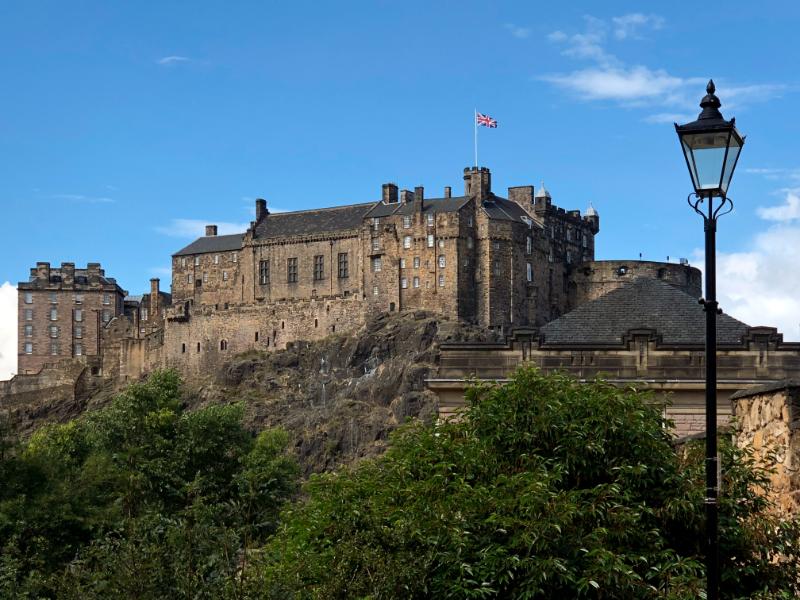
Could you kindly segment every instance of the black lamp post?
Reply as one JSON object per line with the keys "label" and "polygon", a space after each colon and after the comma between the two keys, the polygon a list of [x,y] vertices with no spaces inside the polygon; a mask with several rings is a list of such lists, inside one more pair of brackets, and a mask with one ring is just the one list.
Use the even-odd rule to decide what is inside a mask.
{"label": "black lamp post", "polygon": [[717,405],[716,316],[720,312],[716,299],[715,238],[717,218],[733,210],[733,203],[727,196],[727,191],[745,139],[735,128],[735,119],[726,122],[719,110],[721,103],[715,95],[715,84],[710,80],[707,86],[707,94],[700,103],[702,110],[697,120],[683,125],[675,125],[695,190],[687,199],[690,205],[704,220],[705,240],[705,279],[706,297],[701,302],[706,313],[705,359],[706,363],[706,488],[705,502],[706,512],[706,547],[707,599],[716,600],[719,594],[718,519],[719,466],[717,450]]}

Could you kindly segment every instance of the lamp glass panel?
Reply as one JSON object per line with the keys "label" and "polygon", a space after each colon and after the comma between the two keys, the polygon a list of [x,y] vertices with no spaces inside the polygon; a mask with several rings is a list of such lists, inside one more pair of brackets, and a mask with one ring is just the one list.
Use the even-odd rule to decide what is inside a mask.
{"label": "lamp glass panel", "polygon": [[690,168],[695,171],[692,175],[697,191],[720,189],[720,182],[725,166],[725,154],[729,136],[728,130],[720,132],[713,132],[690,134],[684,134],[683,143],[689,150],[691,154]]}
{"label": "lamp glass panel", "polygon": [[733,136],[731,136],[729,149],[721,184],[722,193],[726,194],[729,186],[738,157],[742,147],[739,141]]}

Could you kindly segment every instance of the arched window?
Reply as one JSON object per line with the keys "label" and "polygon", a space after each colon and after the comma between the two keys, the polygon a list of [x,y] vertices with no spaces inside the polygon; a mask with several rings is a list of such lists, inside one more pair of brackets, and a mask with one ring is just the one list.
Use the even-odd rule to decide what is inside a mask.
{"label": "arched window", "polygon": [[220,343],[220,350],[223,351],[227,350],[227,346],[228,344],[226,340],[221,340]]}

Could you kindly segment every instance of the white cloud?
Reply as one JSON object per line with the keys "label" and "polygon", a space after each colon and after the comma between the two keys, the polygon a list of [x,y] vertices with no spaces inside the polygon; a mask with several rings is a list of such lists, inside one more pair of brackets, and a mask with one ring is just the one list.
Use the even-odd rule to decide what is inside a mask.
{"label": "white cloud", "polygon": [[665,21],[663,17],[653,14],[647,15],[640,13],[631,13],[621,16],[612,18],[615,39],[623,40],[629,38],[639,38],[641,29],[661,29]]}
{"label": "white cloud", "polygon": [[54,194],[50,197],[57,200],[66,200],[71,202],[95,204],[98,203],[113,203],[116,201],[112,198],[108,197],[89,196],[78,194]]}
{"label": "white cloud", "polygon": [[744,172],[751,174],[761,175],[767,179],[772,180],[791,180],[795,181],[800,180],[800,168],[747,168]]}
{"label": "white cloud", "polygon": [[659,99],[673,95],[685,85],[685,80],[670,75],[662,70],[653,71],[643,66],[636,66],[629,68],[619,68],[611,67],[586,69],[562,75],[545,76],[543,79],[575,93],[588,100],[597,100],[638,101],[645,99]]}
{"label": "white cloud", "polygon": [[239,233],[243,233],[249,228],[249,223],[216,222],[212,220],[184,219],[173,219],[169,226],[164,226],[156,227],[157,232],[173,237],[186,238],[195,238],[205,236],[205,226],[208,224],[216,224],[218,228],[218,235],[223,235]]}
{"label": "white cloud", "polygon": [[521,39],[528,38],[531,32],[530,28],[518,26],[510,23],[508,23],[503,26],[511,33],[512,36]]}
{"label": "white cloud", "polygon": [[610,65],[618,62],[616,58],[605,51],[604,46],[607,36],[607,25],[602,20],[589,16],[584,17],[586,27],[585,32],[569,35],[560,30],[552,32],[547,36],[549,41],[563,45],[562,55],[577,59],[592,60],[604,65]]}
{"label": "white cloud", "polygon": [[800,198],[795,190],[788,190],[783,205],[768,207],[757,207],[757,214],[763,219],[773,221],[788,221],[800,219]]}
{"label": "white cloud", "polygon": [[0,380],[8,379],[17,371],[17,343],[18,339],[17,324],[17,288],[9,282],[5,282],[0,287]]}
{"label": "white cloud", "polygon": [[157,60],[157,64],[165,66],[175,65],[188,62],[191,60],[187,57],[175,55],[169,55],[161,58]]}

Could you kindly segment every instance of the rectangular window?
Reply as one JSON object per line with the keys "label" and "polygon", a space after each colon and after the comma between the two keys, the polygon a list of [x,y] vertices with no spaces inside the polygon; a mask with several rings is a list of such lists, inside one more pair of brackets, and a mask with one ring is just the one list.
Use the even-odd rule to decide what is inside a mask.
{"label": "rectangular window", "polygon": [[80,356],[83,354],[82,345],[81,343],[76,343],[74,347],[74,352],[75,356]]}
{"label": "rectangular window", "polygon": [[50,292],[49,295],[49,299],[50,303],[58,303],[58,299],[57,294],[56,292]]}
{"label": "rectangular window", "polygon": [[382,269],[382,262],[380,257],[374,257],[372,260],[372,268],[373,272],[380,272]]}
{"label": "rectangular window", "polygon": [[567,264],[571,264],[572,262],[572,255],[571,251],[567,251],[566,254],[566,260]]}
{"label": "rectangular window", "polygon": [[74,299],[74,303],[78,305],[82,304],[83,300],[83,295],[81,294],[75,294]]}
{"label": "rectangular window", "polygon": [[181,257],[180,262],[181,268],[185,268],[186,266],[186,259],[185,257]]}
{"label": "rectangular window", "polygon": [[25,309],[25,320],[28,321],[32,321],[33,319],[33,310],[31,309]]}
{"label": "rectangular window", "polygon": [[380,240],[378,237],[374,237],[373,239],[372,237],[372,251],[376,251],[380,249]]}
{"label": "rectangular window", "polygon": [[567,228],[566,233],[566,237],[567,241],[572,241],[572,230],[571,228]]}
{"label": "rectangular window", "polygon": [[413,267],[414,269],[418,269],[420,266],[420,258],[418,257],[414,257],[413,262]]}
{"label": "rectangular window", "polygon": [[259,263],[259,282],[261,285],[265,285],[269,284],[270,278],[270,264],[269,260],[261,260]]}
{"label": "rectangular window", "polygon": [[314,263],[313,280],[318,281],[324,279],[324,255],[314,255]]}
{"label": "rectangular window", "polygon": [[219,263],[219,258],[220,258],[218,254],[213,256],[213,263],[216,265],[220,264]]}
{"label": "rectangular window", "polygon": [[227,281],[228,279],[228,273],[227,271],[223,271],[223,278],[222,276],[223,281]]}
{"label": "rectangular window", "polygon": [[108,323],[111,319],[111,311],[109,310],[103,310],[102,313],[102,317],[103,323]]}
{"label": "rectangular window", "polygon": [[199,266],[200,264],[200,256],[195,256],[194,259],[194,264],[195,266]]}
{"label": "rectangular window", "polygon": [[140,311],[142,321],[147,321],[148,319],[148,310],[146,307],[142,307]]}
{"label": "rectangular window", "polygon": [[552,251],[552,249],[548,255],[548,262],[553,263],[554,261],[554,257]]}
{"label": "rectangular window", "polygon": [[373,217],[372,220],[372,228],[374,231],[378,231],[380,223],[380,219],[377,217]]}
{"label": "rectangular window", "polygon": [[110,305],[110,294],[107,294],[107,293],[103,295],[103,302],[102,300],[103,305]]}
{"label": "rectangular window", "polygon": [[438,283],[439,287],[444,287],[444,277],[443,275],[439,275],[438,279]]}
{"label": "rectangular window", "polygon": [[25,354],[32,354],[33,348],[33,344],[30,342],[26,342],[24,345],[24,350]]}
{"label": "rectangular window", "polygon": [[438,264],[439,268],[445,268],[446,264],[446,259],[445,255],[439,255],[438,260]]}
{"label": "rectangular window", "polygon": [[32,337],[33,333],[33,325],[29,324],[28,324],[24,326],[24,333],[25,337]]}
{"label": "rectangular window", "polygon": [[404,236],[403,241],[403,246],[406,250],[411,248],[412,237],[410,236]]}
{"label": "rectangular window", "polygon": [[27,304],[32,304],[33,302],[33,297],[31,292],[25,292],[24,295],[24,303]]}
{"label": "rectangular window", "polygon": [[338,279],[344,279],[349,277],[348,253],[338,253]]}
{"label": "rectangular window", "polygon": [[408,285],[408,281],[406,277],[402,277],[404,278],[401,278],[401,288],[406,289],[407,289]]}
{"label": "rectangular window", "polygon": [[427,237],[427,247],[432,248],[435,244],[434,235],[430,234]]}
{"label": "rectangular window", "polygon": [[202,279],[203,283],[208,283],[208,273],[206,272],[204,272],[202,276]]}
{"label": "rectangular window", "polygon": [[50,313],[50,321],[54,321],[58,319],[58,312],[56,308],[51,308]]}
{"label": "rectangular window", "polygon": [[474,240],[472,237],[468,237],[467,240],[467,247],[468,249],[472,249],[474,246]]}
{"label": "rectangular window", "polygon": [[419,277],[414,277],[413,280],[413,287],[415,288],[419,288],[420,286],[420,282]]}
{"label": "rectangular window", "polygon": [[58,338],[59,336],[59,327],[57,326],[50,326],[49,330],[50,332],[50,337],[53,338]]}
{"label": "rectangular window", "polygon": [[532,252],[532,237],[528,236],[526,238],[526,254],[531,254]]}
{"label": "rectangular window", "polygon": [[401,258],[400,261],[400,267],[401,269],[405,269],[406,267],[406,260],[405,258]]}
{"label": "rectangular window", "polygon": [[50,354],[53,355],[58,355],[59,353],[59,346],[58,342],[53,341],[55,342],[51,342],[50,347]]}
{"label": "rectangular window", "polygon": [[582,239],[582,244],[583,248],[587,248],[587,236],[584,236]]}
{"label": "rectangular window", "polygon": [[403,219],[403,229],[407,229],[411,228],[412,224],[412,217],[410,216],[404,216]]}
{"label": "rectangular window", "polygon": [[527,279],[528,283],[533,281],[533,277],[532,264],[530,263],[526,263]]}
{"label": "rectangular window", "polygon": [[496,275],[500,275],[501,273],[500,261],[495,260],[493,264],[493,268],[495,276]]}
{"label": "rectangular window", "polygon": [[191,283],[191,273],[187,273],[186,278],[186,283]]}
{"label": "rectangular window", "polygon": [[298,279],[298,258],[287,258],[287,283],[297,283]]}
{"label": "rectangular window", "polygon": [[379,289],[377,285],[373,287],[373,296],[378,296],[379,294]]}
{"label": "rectangular window", "polygon": [[74,312],[74,320],[77,322],[81,322],[83,319],[83,313],[82,309],[76,309]]}
{"label": "rectangular window", "polygon": [[427,225],[430,227],[434,225],[434,214],[432,213],[428,213],[427,216]]}
{"label": "rectangular window", "polygon": [[74,337],[79,339],[82,338],[82,326],[75,326],[74,329]]}
{"label": "rectangular window", "polygon": [[467,219],[467,225],[470,227],[474,226],[473,225],[473,219],[472,215],[469,215]]}
{"label": "rectangular window", "polygon": [[499,250],[500,248],[500,242],[498,241],[494,241],[493,243],[493,247],[495,250]]}
{"label": "rectangular window", "polygon": [[233,263],[237,263],[238,261],[238,254],[237,252],[233,252],[232,255],[232,261]]}
{"label": "rectangular window", "polygon": [[445,240],[443,239],[439,239],[438,242],[438,247],[440,248],[444,248],[445,246]]}

